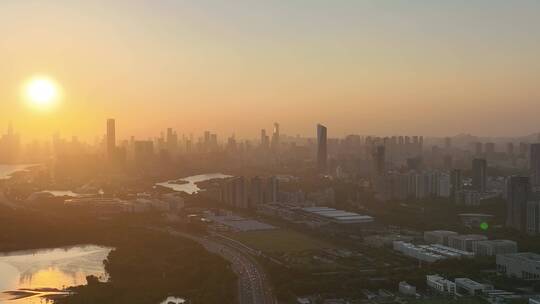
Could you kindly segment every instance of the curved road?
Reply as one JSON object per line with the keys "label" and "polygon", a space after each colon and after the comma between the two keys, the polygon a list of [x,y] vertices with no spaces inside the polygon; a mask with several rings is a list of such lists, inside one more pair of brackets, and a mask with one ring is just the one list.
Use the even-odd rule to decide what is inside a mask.
{"label": "curved road", "polygon": [[240,246],[236,246],[226,240],[213,237],[201,237],[173,230],[169,230],[169,234],[185,237],[193,240],[199,243],[209,251],[220,255],[224,258],[231,262],[233,271],[238,275],[238,298],[240,304],[273,304],[277,303],[274,297],[269,283],[261,267],[249,253]]}

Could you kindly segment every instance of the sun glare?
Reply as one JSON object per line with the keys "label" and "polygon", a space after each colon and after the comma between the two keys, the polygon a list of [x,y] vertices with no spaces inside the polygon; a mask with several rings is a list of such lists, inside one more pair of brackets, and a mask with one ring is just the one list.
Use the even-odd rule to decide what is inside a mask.
{"label": "sun glare", "polygon": [[40,109],[49,109],[53,107],[59,99],[60,96],[59,87],[51,78],[41,76],[32,78],[26,85],[24,90],[24,94],[30,106]]}

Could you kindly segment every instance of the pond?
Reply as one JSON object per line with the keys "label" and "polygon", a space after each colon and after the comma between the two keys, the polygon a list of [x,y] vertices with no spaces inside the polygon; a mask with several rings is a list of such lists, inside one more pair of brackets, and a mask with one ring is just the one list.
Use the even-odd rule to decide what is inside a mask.
{"label": "pond", "polygon": [[186,303],[185,299],[177,297],[168,297],[163,301],[159,304],[182,304]]}
{"label": "pond", "polygon": [[[73,247],[10,252],[0,254],[0,303],[19,304],[26,304],[43,303],[42,295],[53,294],[68,287],[86,284],[86,276],[93,275],[104,281],[108,279],[102,262],[113,248],[90,245],[82,245]],[[31,291],[26,293],[20,291]]]}
{"label": "pond", "polygon": [[157,185],[169,188],[179,192],[184,192],[190,194],[196,193],[201,190],[196,184],[196,183],[213,179],[219,179],[231,177],[232,176],[220,173],[210,173],[208,174],[203,174],[191,176],[175,180],[170,180],[165,182],[157,183]]}

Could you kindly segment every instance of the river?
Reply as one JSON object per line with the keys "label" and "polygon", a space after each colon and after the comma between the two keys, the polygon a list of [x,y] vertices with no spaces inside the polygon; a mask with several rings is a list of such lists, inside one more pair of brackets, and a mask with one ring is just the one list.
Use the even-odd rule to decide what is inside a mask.
{"label": "river", "polygon": [[4,164],[0,164],[0,179],[9,179],[12,174],[19,171],[23,171],[31,167],[39,165],[37,164],[20,164],[16,165]]}
{"label": "river", "polygon": [[6,292],[24,289],[34,289],[52,288],[61,290],[67,287],[86,284],[86,276],[93,275],[104,281],[108,279],[104,268],[103,261],[112,249],[110,248],[92,245],[82,245],[73,247],[10,252],[0,254],[0,304],[26,304],[43,303],[41,296],[47,293],[38,293],[34,296],[16,299]]}

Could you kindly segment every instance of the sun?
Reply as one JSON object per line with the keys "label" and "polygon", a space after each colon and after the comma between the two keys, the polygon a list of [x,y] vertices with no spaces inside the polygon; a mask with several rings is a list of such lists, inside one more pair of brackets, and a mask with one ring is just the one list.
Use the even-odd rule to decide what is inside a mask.
{"label": "sun", "polygon": [[60,91],[59,87],[54,80],[48,77],[44,76],[36,76],[28,81],[24,88],[24,95],[30,106],[43,110],[47,109],[51,109],[59,100],[60,96]]}

